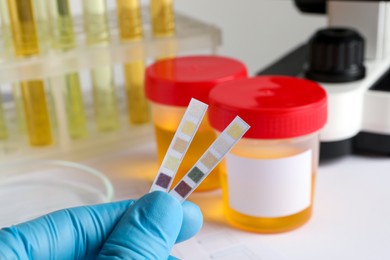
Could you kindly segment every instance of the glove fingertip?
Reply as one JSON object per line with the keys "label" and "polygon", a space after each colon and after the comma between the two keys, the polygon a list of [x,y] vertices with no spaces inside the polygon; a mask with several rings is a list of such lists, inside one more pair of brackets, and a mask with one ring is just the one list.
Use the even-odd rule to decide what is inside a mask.
{"label": "glove fingertip", "polygon": [[187,240],[192,237],[196,235],[200,230],[203,224],[203,216],[201,211],[199,207],[195,204],[191,202],[187,201],[186,201],[182,203],[183,209],[183,220],[181,229],[177,239],[176,242],[177,243]]}

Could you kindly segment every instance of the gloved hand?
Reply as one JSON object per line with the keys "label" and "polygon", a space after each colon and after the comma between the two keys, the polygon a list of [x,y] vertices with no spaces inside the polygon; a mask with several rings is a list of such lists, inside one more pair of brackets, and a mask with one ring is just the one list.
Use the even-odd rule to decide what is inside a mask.
{"label": "gloved hand", "polygon": [[185,240],[196,234],[202,226],[203,219],[200,210],[195,204],[188,202],[180,203],[172,196],[163,192],[153,192],[142,197],[136,201],[127,201],[75,208],[58,211],[28,222],[0,230],[0,259],[106,259],[114,257],[118,259],[167,259],[174,244]]}

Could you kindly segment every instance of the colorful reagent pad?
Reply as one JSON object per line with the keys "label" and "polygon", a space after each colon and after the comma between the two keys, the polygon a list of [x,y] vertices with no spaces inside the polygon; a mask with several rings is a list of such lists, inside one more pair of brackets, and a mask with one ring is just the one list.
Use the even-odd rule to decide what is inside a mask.
{"label": "colorful reagent pad", "polygon": [[182,202],[193,192],[218,164],[223,158],[243,136],[250,127],[244,120],[237,116],[229,125],[218,137],[184,177],[180,181],[169,193]]}
{"label": "colorful reagent pad", "polygon": [[175,175],[183,158],[189,147],[204,116],[208,106],[205,104],[195,99],[191,99],[187,109],[184,114],[184,115],[172,140],[158,172],[158,174],[151,188],[150,192],[158,190],[168,192]]}
{"label": "colorful reagent pad", "polygon": [[[190,170],[169,193],[182,203],[202,182],[249,129],[251,127],[243,120],[237,116],[225,129],[210,146]],[[185,154],[194,136],[207,109],[207,105],[195,99],[192,99],[185,113],[173,138],[156,177],[151,188],[150,192],[158,190],[168,192],[174,177]]]}

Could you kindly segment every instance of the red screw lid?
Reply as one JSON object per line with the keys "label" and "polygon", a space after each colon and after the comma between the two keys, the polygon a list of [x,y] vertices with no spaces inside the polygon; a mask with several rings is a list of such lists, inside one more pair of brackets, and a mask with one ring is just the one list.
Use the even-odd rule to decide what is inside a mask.
{"label": "red screw lid", "polygon": [[230,58],[218,56],[189,56],[183,57],[160,60],[148,67],[146,71],[146,80],[145,85],[147,98],[153,102],[175,106],[187,106],[191,98],[195,98],[203,102],[208,103],[208,96],[211,89],[217,85],[232,80],[247,77],[247,70],[244,64],[237,60]]}
{"label": "red screw lid", "polygon": [[263,76],[259,77],[236,80],[217,86],[210,92],[208,113],[210,124],[217,130],[222,131],[237,115],[247,122],[251,127],[244,137],[248,138],[271,139],[296,137],[311,133],[321,129],[326,122],[327,116],[327,103],[326,92],[317,83],[307,80],[297,78],[280,76]]}

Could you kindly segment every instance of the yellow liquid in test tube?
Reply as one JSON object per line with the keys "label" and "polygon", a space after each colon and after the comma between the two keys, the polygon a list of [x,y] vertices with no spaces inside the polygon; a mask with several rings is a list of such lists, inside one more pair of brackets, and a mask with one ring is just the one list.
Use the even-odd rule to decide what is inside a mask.
{"label": "yellow liquid in test tube", "polygon": [[77,139],[86,137],[88,135],[86,118],[85,113],[81,88],[80,81],[78,73],[69,73],[64,76],[65,93],[65,104],[67,112],[68,131],[71,137]]}
{"label": "yellow liquid in test tube", "polygon": [[9,17],[7,4],[7,0],[0,0],[0,14],[1,19],[2,41],[7,52],[13,53],[12,52],[12,35],[10,22]]}
{"label": "yellow liquid in test tube", "polygon": [[19,132],[25,135],[27,127],[26,124],[26,116],[24,112],[24,105],[20,86],[16,83],[13,83],[12,86],[12,90],[14,101],[15,111],[17,119]]}
{"label": "yellow liquid in test tube", "polygon": [[8,133],[7,129],[6,122],[4,114],[2,98],[1,93],[0,94],[0,140],[2,140],[7,139],[8,135]]}
{"label": "yellow liquid in test tube", "polygon": [[[48,145],[52,143],[52,138],[50,122],[45,93],[44,81],[40,80],[33,80],[21,82],[22,96],[24,104],[24,110],[26,119],[29,138],[31,145],[36,146]],[[33,2],[30,0],[8,0],[8,7],[13,39],[14,50],[16,57],[26,57],[32,55],[36,55],[40,52],[38,43],[38,39],[33,8]]]}
{"label": "yellow liquid in test tube", "polygon": [[[6,55],[9,56],[13,55],[14,51],[11,24],[8,7],[7,0],[0,0],[1,23],[2,27],[2,38],[6,52]],[[17,120],[18,126],[20,133],[26,133],[26,118],[23,101],[22,92],[19,83],[12,83],[12,88],[14,103],[14,107]],[[39,0],[35,2],[37,11],[39,11],[36,19],[39,24],[40,34],[40,41],[45,40],[47,41],[47,31],[46,29],[48,25],[44,23],[47,22],[46,18],[42,15],[43,13],[43,0]]]}
{"label": "yellow liquid in test tube", "polygon": [[[128,105],[129,122],[136,124],[140,124],[148,122],[150,119],[150,110],[144,91],[144,80],[145,64],[143,60],[136,60],[124,65],[125,81]],[[120,39],[123,41],[134,41],[141,40],[143,36],[141,13],[139,0],[117,0],[117,11],[120,34]],[[142,49],[138,50],[142,52]]]}
{"label": "yellow liquid in test tube", "polygon": [[104,66],[93,69],[91,73],[92,77],[93,91],[94,104],[96,120],[97,124],[99,130],[104,131],[109,131],[113,130],[118,129],[119,125],[118,110],[117,111],[116,95],[112,68],[108,66]]}
{"label": "yellow liquid in test tube", "polygon": [[154,37],[162,37],[173,36],[175,33],[175,19],[173,5],[173,0],[150,0],[150,10],[152,22],[152,27]]}
{"label": "yellow liquid in test tube", "polygon": [[[213,142],[216,138],[216,135],[209,125],[204,122],[202,122],[192,142],[192,144],[189,148],[180,166],[172,184],[173,188],[178,182],[192,167],[199,159],[201,156]],[[155,125],[155,131],[156,139],[158,150],[158,158],[160,165],[167,151],[171,141],[176,131],[175,127],[163,126],[165,127]],[[195,191],[203,191],[212,190],[220,187],[220,179],[219,166],[217,166]]]}
{"label": "yellow liquid in test tube", "polygon": [[[0,8],[2,32],[2,38],[5,49],[8,51],[12,48],[11,30],[10,28],[9,19],[7,11],[6,1],[4,0],[0,0]],[[8,134],[5,117],[4,112],[2,99],[1,92],[1,87],[0,90],[0,140],[2,140],[7,139],[8,135]]]}
{"label": "yellow liquid in test tube", "polygon": [[[152,22],[152,28],[154,38],[170,37],[175,35],[175,17],[173,5],[173,0],[150,0],[150,14]],[[173,42],[169,42],[164,45],[164,52],[166,54],[156,59],[160,59],[169,58],[175,56],[175,47]]]}
{"label": "yellow liquid in test tube", "polygon": [[[111,66],[100,66],[92,70],[91,75],[92,79],[95,114],[98,129],[101,131],[111,131],[119,128],[119,116],[117,106],[116,93],[114,81],[114,74]],[[110,44],[110,39],[107,14],[106,0],[83,0],[84,24],[87,40],[87,46],[102,46]]]}
{"label": "yellow liquid in test tube", "polygon": [[[2,34],[2,38],[5,50],[6,50],[5,56],[7,57],[12,56],[14,52],[13,47],[13,43],[11,27],[8,10],[7,0],[0,0],[0,6]],[[20,86],[16,83],[12,83],[12,87],[14,103],[15,107],[14,107],[19,130],[22,134],[26,132],[25,116],[24,114],[23,103]]]}
{"label": "yellow liquid in test tube", "polygon": [[29,133],[30,143],[37,146],[46,145],[51,143],[51,132],[48,112],[47,105],[45,97],[45,92],[44,85],[43,81],[39,80],[33,81],[27,81],[21,82],[22,94],[27,123],[27,128]]}
{"label": "yellow liquid in test tube", "polygon": [[[254,232],[267,233],[277,233],[292,230],[306,223],[312,213],[312,207],[313,203],[311,203],[309,207],[300,212],[289,216],[274,218],[266,218],[249,216],[236,211],[229,206],[227,173],[225,161],[220,164],[221,176],[221,186],[223,190],[223,203],[225,215],[230,224],[241,229]],[[244,157],[249,157],[267,159],[280,159],[278,158],[293,156],[302,152],[295,149],[291,149],[290,147],[286,147],[286,149],[270,150],[259,151],[255,154],[244,154],[236,153],[236,155]],[[313,201],[315,177],[315,172],[312,175],[312,187],[311,200]]]}
{"label": "yellow liquid in test tube", "polygon": [[50,23],[48,13],[47,5],[48,5],[47,0],[33,0],[35,15],[35,21],[37,32],[37,36],[39,44],[40,49],[40,53],[47,53],[47,52],[50,48]]}
{"label": "yellow liquid in test tube", "polygon": [[[80,81],[78,73],[69,73],[63,76],[63,84],[65,87],[64,92],[67,115],[68,130],[71,137],[76,139],[86,137],[87,135],[87,126]],[[68,0],[53,0],[49,2],[50,6],[50,10],[52,34],[52,45],[57,50],[64,51],[64,52],[75,48],[76,47],[72,16],[70,6]]]}

